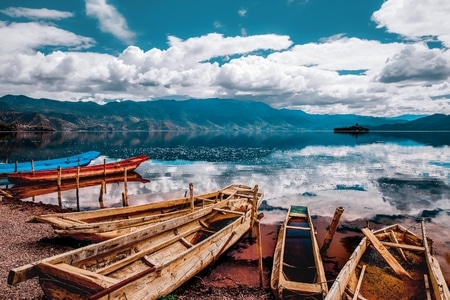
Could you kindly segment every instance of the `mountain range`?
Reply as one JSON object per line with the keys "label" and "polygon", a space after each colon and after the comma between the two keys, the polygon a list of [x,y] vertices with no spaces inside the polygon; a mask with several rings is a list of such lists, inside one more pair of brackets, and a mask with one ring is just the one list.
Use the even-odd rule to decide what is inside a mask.
{"label": "mountain range", "polygon": [[388,131],[450,131],[450,115],[436,114],[427,116],[419,115],[406,115],[393,118],[362,116],[350,114],[342,115],[308,114],[300,110],[276,109],[260,102],[222,99],[194,99],[179,101],[174,100],[130,101],[111,102],[101,105],[94,102],[72,102],[47,99],[35,99],[20,95],[6,95],[0,98],[0,131],[24,131],[28,130],[43,131],[205,131],[213,130],[220,131],[294,131],[317,130],[332,130],[336,127],[344,127],[356,124],[367,127],[371,130]]}

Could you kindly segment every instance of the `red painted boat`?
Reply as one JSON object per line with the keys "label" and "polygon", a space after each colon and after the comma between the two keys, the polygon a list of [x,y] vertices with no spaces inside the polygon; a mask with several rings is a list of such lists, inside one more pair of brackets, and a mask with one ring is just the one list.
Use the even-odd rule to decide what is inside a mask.
{"label": "red painted boat", "polygon": [[149,159],[148,155],[140,155],[115,162],[101,164],[70,168],[61,168],[53,170],[48,170],[29,172],[20,172],[8,174],[8,181],[14,183],[32,183],[36,182],[76,180],[76,178],[87,178],[105,176],[116,174],[123,174],[125,171],[130,172],[136,169],[140,164]]}

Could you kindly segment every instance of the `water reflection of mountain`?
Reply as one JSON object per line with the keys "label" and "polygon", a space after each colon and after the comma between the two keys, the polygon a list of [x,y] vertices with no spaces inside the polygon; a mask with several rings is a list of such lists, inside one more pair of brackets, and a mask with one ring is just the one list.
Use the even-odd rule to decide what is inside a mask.
{"label": "water reflection of mountain", "polygon": [[408,211],[412,208],[419,207],[423,208],[434,207],[437,201],[450,198],[450,186],[441,180],[436,178],[389,178],[383,177],[378,179],[379,189],[383,196],[382,198],[400,211]]}
{"label": "water reflection of mountain", "polygon": [[60,157],[91,150],[96,150],[107,156],[121,158],[142,154],[147,154],[153,159],[177,160],[233,161],[237,156],[242,160],[264,157],[277,150],[292,149],[302,149],[309,146],[354,146],[363,144],[384,143],[407,144],[415,143],[436,146],[450,145],[450,132],[396,132],[373,132],[356,138],[350,135],[336,135],[332,132],[322,131],[293,132],[159,132],[20,132],[12,134],[0,135],[0,152],[4,157],[0,157],[0,160],[23,161]]}

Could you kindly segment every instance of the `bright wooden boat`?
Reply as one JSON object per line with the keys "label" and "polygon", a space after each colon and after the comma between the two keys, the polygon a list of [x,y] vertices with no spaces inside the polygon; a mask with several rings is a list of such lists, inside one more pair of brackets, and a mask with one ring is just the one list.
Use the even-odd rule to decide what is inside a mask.
{"label": "bright wooden boat", "polygon": [[28,162],[6,163],[0,163],[0,174],[5,175],[10,173],[19,172],[27,172],[45,170],[57,169],[59,167],[64,168],[68,168],[88,165],[91,161],[99,156],[101,152],[94,151],[91,151],[68,157],[52,159],[44,160],[40,160]]}
{"label": "bright wooden boat", "polygon": [[364,236],[338,275],[325,299],[329,300],[354,299],[423,299],[450,300],[450,293],[437,259],[431,252],[432,240],[426,238],[425,227],[426,222],[422,221],[422,239],[411,231],[398,224],[391,225],[373,232],[366,228],[362,229]]}
{"label": "bright wooden boat", "polygon": [[49,299],[156,299],[170,293],[210,264],[240,239],[252,227],[259,203],[246,197],[223,201],[188,215],[171,219],[113,239],[90,245],[10,270],[8,277],[8,284],[13,285],[37,276],[44,292]]}
{"label": "bright wooden boat", "polygon": [[[105,184],[124,182],[125,178],[124,174],[112,174],[105,177],[81,178],[78,183],[71,181],[62,182],[60,186],[55,182],[44,182],[31,185],[16,185],[11,188],[5,190],[15,198],[18,199],[24,199],[62,191],[74,190],[77,188],[83,188]],[[150,181],[144,178],[139,174],[133,171],[127,173],[126,178],[127,182],[140,182],[145,183]]]}
{"label": "bright wooden boat", "polygon": [[192,212],[212,205],[220,201],[245,198],[250,200],[256,198],[258,202],[262,201],[263,194],[255,189],[244,185],[234,184],[209,193],[194,196],[191,184],[191,192],[189,196],[182,198],[133,206],[68,213],[60,213],[43,215],[34,217],[32,221],[37,222],[41,222],[50,224],[58,235],[65,236],[69,236],[75,239],[93,241],[102,241],[135,231],[152,224],[192,213]]}
{"label": "bright wooden boat", "polygon": [[123,174],[125,169],[128,172],[134,170],[142,163],[149,159],[149,157],[145,155],[139,155],[134,157],[114,162],[80,167],[69,168],[28,172],[22,172],[12,173],[7,175],[8,180],[13,183],[30,183],[48,181],[52,181],[54,182],[68,180],[74,180],[78,177],[79,178],[95,177],[106,176],[116,174]]}
{"label": "bright wooden boat", "polygon": [[304,206],[290,206],[287,216],[279,231],[273,258],[273,265],[271,277],[271,288],[273,292],[278,299],[323,299],[328,290],[325,274],[319,247],[316,239],[315,232],[308,207]]}

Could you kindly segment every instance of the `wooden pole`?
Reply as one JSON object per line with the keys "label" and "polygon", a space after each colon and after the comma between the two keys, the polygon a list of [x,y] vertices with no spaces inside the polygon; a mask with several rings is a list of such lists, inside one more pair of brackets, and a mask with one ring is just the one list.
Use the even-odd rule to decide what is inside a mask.
{"label": "wooden pole", "polygon": [[259,186],[257,185],[255,185],[253,191],[253,196],[251,218],[251,227],[253,227],[255,222],[256,214],[258,207],[258,192]]}
{"label": "wooden pole", "polygon": [[260,281],[260,285],[263,289],[264,287],[264,272],[263,268],[262,249],[262,241],[260,225],[259,219],[257,222],[257,241],[258,261],[259,269]]}
{"label": "wooden pole", "polygon": [[103,190],[104,188],[102,183],[100,186],[99,202],[100,208],[104,208],[104,204],[103,199],[104,190]]}
{"label": "wooden pole", "polygon": [[58,169],[57,184],[58,190],[62,189],[61,188],[61,175],[62,169],[59,165]]}
{"label": "wooden pole", "polygon": [[102,185],[103,183],[103,193],[105,194],[107,193],[106,186],[106,159],[104,159],[103,166],[104,164],[104,169],[103,171],[104,175]]}
{"label": "wooden pole", "polygon": [[104,159],[103,164],[103,172],[104,178],[106,181],[106,159]]}
{"label": "wooden pole", "polygon": [[34,160],[31,160],[31,171],[34,172]]}
{"label": "wooden pole", "polygon": [[79,164],[77,168],[76,181],[76,194],[77,204],[77,208],[78,212],[80,210],[79,193],[80,182],[79,179],[80,171],[80,167]]}
{"label": "wooden pole", "polygon": [[127,178],[127,171],[125,167],[124,168],[124,206],[129,206],[128,199],[128,195]]}
{"label": "wooden pole", "polygon": [[61,186],[61,176],[62,170],[61,166],[58,166],[57,184],[57,185],[58,203],[60,208],[62,208],[62,203]]}
{"label": "wooden pole", "polygon": [[193,182],[189,183],[190,199],[190,205],[192,212],[194,209],[194,198],[193,183],[191,183]]}
{"label": "wooden pole", "polygon": [[335,213],[329,229],[325,238],[322,246],[320,250],[321,256],[325,255],[330,245],[336,231],[341,216],[345,208],[341,207],[337,207],[335,211]]}

